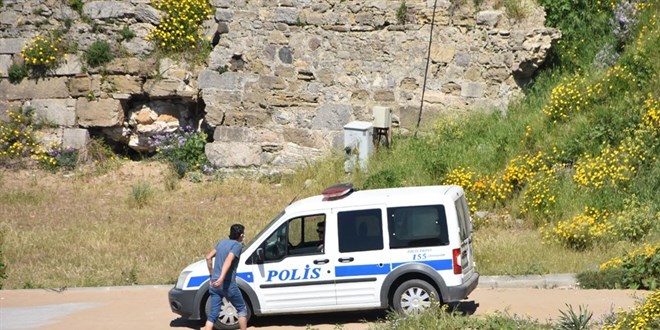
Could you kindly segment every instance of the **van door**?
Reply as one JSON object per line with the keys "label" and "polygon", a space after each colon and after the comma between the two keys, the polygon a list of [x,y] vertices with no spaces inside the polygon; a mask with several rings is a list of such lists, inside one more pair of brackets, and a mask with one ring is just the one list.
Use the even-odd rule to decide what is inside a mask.
{"label": "van door", "polygon": [[[325,224],[326,214],[322,213],[295,216],[283,223],[262,242],[247,263],[253,275],[253,287],[259,299],[260,306],[263,313],[273,313],[291,310],[301,311],[332,307],[336,305],[334,282],[330,260],[326,253],[323,242],[324,237],[319,235],[319,229]],[[258,251],[262,251],[263,263],[256,263]]]}
{"label": "van door", "polygon": [[357,210],[353,209],[332,210],[336,216],[337,234],[337,242],[331,247],[334,257],[331,261],[335,268],[337,300],[338,307],[349,307],[354,304],[363,307],[380,307],[380,291],[384,278],[390,271],[389,257],[384,252],[385,245],[383,232],[385,207],[375,207]]}
{"label": "van door", "polygon": [[473,272],[473,251],[472,228],[469,209],[465,196],[462,196],[455,201],[455,206],[460,230],[461,248],[461,260],[462,274],[467,275]]}

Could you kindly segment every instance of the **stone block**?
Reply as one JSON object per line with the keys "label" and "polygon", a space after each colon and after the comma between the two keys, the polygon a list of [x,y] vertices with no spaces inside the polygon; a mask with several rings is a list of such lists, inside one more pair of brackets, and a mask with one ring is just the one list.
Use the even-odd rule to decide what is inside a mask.
{"label": "stone block", "polygon": [[61,63],[55,71],[55,75],[62,76],[70,76],[75,75],[82,72],[82,65],[79,56],[75,54],[65,54],[62,59]]}
{"label": "stone block", "polygon": [[76,99],[37,99],[29,102],[31,107],[35,108],[35,118],[38,123],[68,127],[73,127],[76,123]]}
{"label": "stone block", "polygon": [[451,61],[454,57],[456,52],[456,48],[446,46],[441,44],[433,44],[431,47],[431,58],[432,62],[437,63],[447,63]]}
{"label": "stone block", "polygon": [[136,19],[140,22],[148,23],[154,25],[158,25],[160,21],[161,17],[160,12],[150,5],[146,4],[138,4],[135,8],[135,15]]}
{"label": "stone block", "polygon": [[85,149],[87,145],[90,140],[90,135],[88,129],[72,128],[67,128],[63,130],[62,144],[63,148],[71,148],[79,150]]}
{"label": "stone block", "polygon": [[312,121],[312,129],[342,130],[344,125],[345,125],[350,121],[352,113],[352,106],[345,104],[325,104],[320,106],[316,113],[316,115]]}
{"label": "stone block", "polygon": [[0,83],[0,97],[4,90],[6,100],[46,99],[55,98],[64,98],[69,97],[67,85],[66,87],[67,78],[63,77],[53,77],[49,78],[35,80],[33,79],[25,79],[19,84],[15,85],[4,79]]}
{"label": "stone block", "polygon": [[277,7],[274,11],[273,22],[278,23],[285,23],[289,25],[294,25],[297,23],[298,15],[298,11],[296,8],[288,7]]}
{"label": "stone block", "polygon": [[212,126],[218,126],[222,125],[225,119],[225,113],[240,105],[243,93],[239,91],[224,91],[213,88],[206,88],[202,90],[202,98],[206,106],[205,109],[206,113],[205,120]]}
{"label": "stone block", "polygon": [[391,102],[395,101],[395,95],[393,90],[379,90],[374,92],[373,96],[373,100],[377,102]]}
{"label": "stone block", "polygon": [[107,77],[106,78],[105,83],[109,89],[108,92],[119,93],[123,93],[142,94],[142,81],[139,77],[124,75],[112,75]]}
{"label": "stone block", "polygon": [[484,94],[484,83],[468,82],[462,85],[461,94],[462,97],[475,98],[479,98],[483,96]]}
{"label": "stone block", "polygon": [[0,54],[0,77],[4,78],[8,77],[8,71],[12,64],[12,56],[10,55],[6,55]]}
{"label": "stone block", "polygon": [[265,90],[282,90],[286,88],[287,86],[285,80],[279,77],[266,76],[262,76],[259,80],[259,87]]}
{"label": "stone block", "polygon": [[502,16],[504,14],[500,11],[496,11],[489,10],[485,11],[481,11],[477,13],[476,20],[477,25],[486,25],[490,27],[495,27]]}
{"label": "stone block", "polygon": [[93,1],[84,3],[83,8],[83,14],[92,19],[103,19],[120,18],[135,15],[135,6],[131,3],[120,1]]}
{"label": "stone block", "polygon": [[19,54],[30,39],[25,38],[0,38],[0,54]]}
{"label": "stone block", "polygon": [[209,161],[214,165],[220,167],[246,167],[261,166],[261,155],[262,151],[259,144],[239,142],[214,142],[206,144],[205,149],[205,153]]}
{"label": "stone block", "polygon": [[214,88],[220,90],[242,90],[247,82],[253,82],[258,80],[258,76],[253,74],[233,72],[226,72],[221,74],[216,71],[208,70],[204,70],[200,72],[198,79],[199,89]]}
{"label": "stone block", "polygon": [[107,127],[120,126],[124,120],[124,112],[121,104],[119,100],[109,99],[101,99],[90,101],[85,98],[77,98],[76,111],[78,124],[83,127]]}

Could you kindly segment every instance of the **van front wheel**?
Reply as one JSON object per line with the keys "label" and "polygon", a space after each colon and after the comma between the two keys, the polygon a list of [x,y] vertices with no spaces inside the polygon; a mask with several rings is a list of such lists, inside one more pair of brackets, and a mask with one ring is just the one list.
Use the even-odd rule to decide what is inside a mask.
{"label": "van front wheel", "polygon": [[[223,298],[220,314],[214,325],[214,329],[229,330],[235,329],[239,329],[238,318],[237,312],[234,306],[225,298]],[[211,299],[210,298],[206,300],[205,310],[207,316],[210,312],[210,305]],[[252,313],[249,303],[248,304],[246,300],[247,316],[248,322]]]}
{"label": "van front wheel", "polygon": [[425,281],[416,279],[403,282],[395,291],[393,299],[393,307],[399,314],[408,315],[418,314],[431,307],[432,301],[438,301],[438,294],[436,290],[432,285]]}

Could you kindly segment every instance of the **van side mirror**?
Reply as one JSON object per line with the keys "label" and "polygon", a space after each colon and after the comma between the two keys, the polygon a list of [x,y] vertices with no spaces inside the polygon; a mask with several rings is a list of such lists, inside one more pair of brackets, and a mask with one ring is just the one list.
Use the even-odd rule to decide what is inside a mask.
{"label": "van side mirror", "polygon": [[255,253],[255,260],[254,260],[256,264],[263,264],[264,260],[264,252],[263,248],[258,248]]}

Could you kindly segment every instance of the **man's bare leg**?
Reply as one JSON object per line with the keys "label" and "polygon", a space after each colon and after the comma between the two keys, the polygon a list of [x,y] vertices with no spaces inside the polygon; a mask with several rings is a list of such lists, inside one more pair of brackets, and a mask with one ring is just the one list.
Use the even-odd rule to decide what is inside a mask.
{"label": "man's bare leg", "polygon": [[240,330],[246,330],[247,328],[247,318],[245,317],[239,317],[238,321],[240,328]]}
{"label": "man's bare leg", "polygon": [[[211,322],[207,320],[205,325],[203,329],[204,330],[213,330],[213,328],[214,324]],[[240,324],[240,320],[239,318],[239,322]]]}

